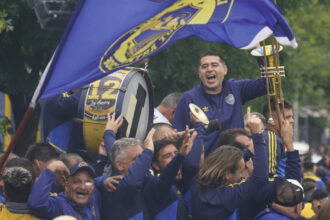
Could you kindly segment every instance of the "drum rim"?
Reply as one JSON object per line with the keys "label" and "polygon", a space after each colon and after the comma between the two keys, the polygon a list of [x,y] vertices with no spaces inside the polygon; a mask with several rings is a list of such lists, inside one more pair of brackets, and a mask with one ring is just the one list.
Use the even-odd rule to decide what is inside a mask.
{"label": "drum rim", "polygon": [[[147,72],[140,69],[131,69],[131,71],[127,73],[127,75],[123,80],[121,84],[117,98],[115,105],[115,111],[117,115],[121,110],[123,104],[123,100],[125,93],[122,89],[122,88],[126,88],[131,79],[136,72],[142,75],[146,82],[150,101],[149,108],[149,115],[146,136],[152,125],[154,112],[153,91],[152,82]],[[120,138],[119,135],[119,131],[116,136],[116,138]]]}

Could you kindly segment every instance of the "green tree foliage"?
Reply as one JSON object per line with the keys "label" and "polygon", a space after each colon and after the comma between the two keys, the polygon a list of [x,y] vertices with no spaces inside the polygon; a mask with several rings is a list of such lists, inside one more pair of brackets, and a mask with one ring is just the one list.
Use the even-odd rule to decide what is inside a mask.
{"label": "green tree foliage", "polygon": [[7,19],[8,14],[7,13],[5,10],[1,10],[3,11],[0,11],[0,34],[5,31],[7,31],[5,32],[11,31],[13,30],[12,19]]}
{"label": "green tree foliage", "polygon": [[284,64],[287,70],[287,79],[285,79],[285,87],[288,94],[292,94],[297,91],[300,95],[300,98],[308,101],[310,105],[321,105],[329,107],[330,105],[330,97],[327,95],[330,91],[330,58],[329,54],[330,48],[329,40],[330,28],[330,11],[329,4],[330,1],[308,1],[310,2],[295,9],[288,10],[286,17],[288,21],[291,25],[296,37],[299,47],[295,50],[290,48],[286,50]]}
{"label": "green tree foliage", "polygon": [[[26,110],[30,100],[39,80],[40,73],[44,68],[54,51],[56,46],[59,41],[61,34],[60,32],[53,32],[42,30],[38,22],[32,5],[32,1],[28,0],[1,0],[0,3],[0,81],[0,91],[7,93],[11,99],[16,126],[17,128]],[[21,137],[18,141],[15,147],[16,153],[24,153],[24,151],[29,144],[35,141],[35,136],[37,128],[39,110],[37,109],[27,125]]]}
{"label": "green tree foliage", "polygon": [[23,92],[31,95],[37,84],[40,72],[45,66],[49,60],[58,42],[61,33],[57,33],[41,30],[41,29],[29,0],[2,0],[0,3],[0,7],[5,15],[6,13],[6,21],[10,21],[13,28],[0,34],[0,90],[11,95]]}

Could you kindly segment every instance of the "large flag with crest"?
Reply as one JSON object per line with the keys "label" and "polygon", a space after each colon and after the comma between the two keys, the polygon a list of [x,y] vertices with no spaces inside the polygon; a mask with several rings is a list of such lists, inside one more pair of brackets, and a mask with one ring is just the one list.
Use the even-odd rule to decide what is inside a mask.
{"label": "large flag with crest", "polygon": [[49,97],[84,85],[103,77],[108,74],[124,67],[129,66],[157,53],[163,49],[179,40],[192,36],[196,36],[206,41],[219,42],[224,42],[241,49],[250,49],[273,33],[280,44],[295,47],[297,46],[293,33],[278,7],[270,0],[130,0],[82,0],[79,1],[53,57],[46,71],[43,86],[40,87],[42,98]]}

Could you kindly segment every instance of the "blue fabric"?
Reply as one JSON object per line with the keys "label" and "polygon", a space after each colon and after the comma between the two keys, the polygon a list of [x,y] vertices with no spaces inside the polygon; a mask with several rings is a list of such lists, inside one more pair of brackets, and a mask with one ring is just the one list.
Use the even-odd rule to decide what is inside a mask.
{"label": "blue fabric", "polygon": [[67,93],[58,95],[47,99],[43,101],[42,118],[43,141],[50,143],[58,153],[75,152],[75,148],[80,148],[84,146],[82,137],[77,136],[78,131],[74,129],[74,123],[73,118],[77,116],[79,99],[81,94],[81,90],[76,91],[78,92],[72,93]]}
{"label": "blue fabric", "polygon": [[101,219],[107,219],[126,220],[136,216],[139,213],[143,211],[144,207],[143,202],[142,189],[144,181],[152,160],[153,153],[148,149],[144,149],[141,155],[138,156],[133,164],[129,168],[129,172],[119,182],[115,192],[109,192],[103,189],[102,196]]}
{"label": "blue fabric", "polygon": [[[220,130],[206,133],[204,137],[205,151],[205,157],[207,157],[214,149],[218,147],[219,140],[219,134],[224,130],[232,128],[244,128],[244,121],[243,117],[242,106],[245,102],[262,95],[266,94],[266,87],[264,79],[256,79],[252,80],[224,80],[222,91],[216,95],[206,94],[201,83],[199,85],[188,91],[183,94],[176,108],[174,122],[174,127],[179,131],[184,130],[186,125],[192,127],[194,126],[190,123],[189,108],[189,104],[193,103],[203,110],[209,120],[219,119],[220,125]],[[234,97],[234,102],[227,102],[226,97]]]}
{"label": "blue fabric", "polygon": [[0,203],[2,203],[6,201],[5,197],[3,196],[3,192],[4,191],[0,190]]}
{"label": "blue fabric", "polygon": [[192,196],[192,219],[200,220],[201,219],[206,220],[223,219],[227,219],[234,213],[235,209],[239,208],[245,204],[249,200],[256,195],[261,186],[267,182],[268,176],[268,169],[265,165],[266,161],[265,143],[264,142],[263,135],[259,134],[255,134],[252,136],[255,149],[255,154],[253,162],[254,168],[252,176],[238,183],[228,185],[230,186],[221,187],[217,186],[200,188],[198,185],[194,185]]}
{"label": "blue fabric", "polygon": [[266,209],[261,211],[254,219],[255,220],[294,220],[294,218],[292,217],[290,217],[283,213],[271,207],[272,208],[266,208]]}
{"label": "blue fabric", "polygon": [[168,165],[164,169],[159,177],[152,176],[148,171],[153,155],[151,151],[147,149],[145,149],[142,154],[138,156],[135,162],[130,166],[129,171],[118,184],[115,192],[102,192],[102,207],[101,209],[102,219],[110,219],[123,220],[139,218],[142,216],[138,213],[143,213],[143,219],[154,219],[155,216],[169,215],[168,210],[174,211],[173,206],[177,208],[175,213],[171,213],[176,217],[173,219],[185,219],[186,215],[185,207],[182,204],[183,201],[177,193],[177,189],[174,185],[176,175],[183,161],[184,157],[176,155]]}
{"label": "blue fabric", "polygon": [[58,126],[51,131],[48,136],[46,140],[47,143],[51,143],[49,144],[55,149],[58,154],[67,153],[68,151],[68,147],[70,140],[71,133],[73,126],[73,119],[72,119]]}
{"label": "blue fabric", "polygon": [[275,198],[276,187],[280,184],[286,179],[294,179],[300,182],[302,177],[300,161],[299,154],[297,150],[292,152],[287,152],[287,156],[285,172],[285,177],[277,176],[273,178],[269,178],[268,182],[261,187],[260,187],[258,191],[253,198],[246,202],[245,202],[243,206],[239,208],[239,220],[250,220],[260,212],[265,209],[267,205],[273,202]]}
{"label": "blue fabric", "polygon": [[238,209],[235,209],[234,213],[227,219],[230,220],[237,220],[238,218],[237,214],[238,216]]}
{"label": "blue fabric", "polygon": [[169,219],[175,220],[177,215],[178,203],[178,201],[176,201],[174,202],[163,210],[158,214],[155,216],[154,220],[171,220]]}
{"label": "blue fabric", "polygon": [[280,176],[285,176],[285,172],[287,157],[285,157],[283,158],[279,161],[277,168],[276,173],[277,174]]}
{"label": "blue fabric", "polygon": [[181,1],[167,0],[101,0],[95,1],[82,0],[78,3],[50,64],[42,93],[42,98],[49,97],[89,83],[103,77],[105,73],[110,73],[124,67],[129,66],[157,53],[177,41],[191,36],[195,36],[207,41],[224,42],[243,49],[250,49],[273,33],[281,44],[296,46],[296,42],[293,33],[276,5],[270,0],[249,0],[207,1],[202,4],[198,1],[186,0]]}
{"label": "blue fabric", "polygon": [[317,190],[318,189],[325,189],[326,187],[325,183],[324,182],[320,180],[321,181],[316,181]]}
{"label": "blue fabric", "polygon": [[143,212],[140,212],[133,217],[129,218],[129,220],[143,220]]}

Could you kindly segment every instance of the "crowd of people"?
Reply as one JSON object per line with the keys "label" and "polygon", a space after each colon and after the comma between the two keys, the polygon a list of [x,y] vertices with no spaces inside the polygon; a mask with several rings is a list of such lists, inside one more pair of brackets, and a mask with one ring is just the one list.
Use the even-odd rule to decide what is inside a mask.
{"label": "crowd of people", "polygon": [[[154,110],[154,122],[145,139],[129,138],[115,138],[124,121],[123,116],[109,113],[97,159],[92,161],[83,154],[79,154],[82,140],[70,131],[74,125],[73,120],[81,90],[53,97],[48,100],[45,114],[53,114],[53,118],[45,121],[45,143],[35,143],[29,147],[24,158],[11,154],[1,171],[0,188],[1,192],[0,219],[43,219],[114,220],[183,220],[188,219],[201,220],[228,219],[233,220],[266,219],[311,219],[324,220],[330,218],[330,201],[327,201],[330,188],[330,178],[327,173],[330,166],[330,149],[302,154],[295,150],[293,143],[293,114],[291,104],[285,100],[282,121],[275,111],[270,112],[266,104],[262,113],[252,112],[249,107],[244,117],[242,105],[252,99],[266,94],[266,82],[264,78],[248,80],[225,80],[228,68],[223,58],[215,52],[207,52],[201,56],[198,71],[201,83],[185,93],[170,93]],[[210,132],[203,123],[191,113],[189,107],[190,103],[197,104],[210,120],[219,119],[221,128]],[[271,107],[275,110],[275,104],[271,101]],[[315,160],[316,152],[319,157]]]}

